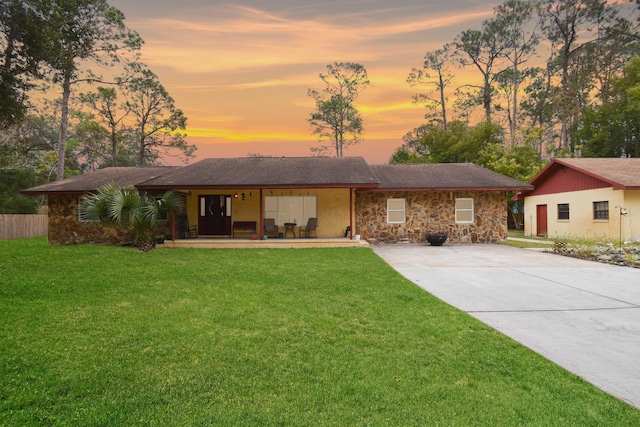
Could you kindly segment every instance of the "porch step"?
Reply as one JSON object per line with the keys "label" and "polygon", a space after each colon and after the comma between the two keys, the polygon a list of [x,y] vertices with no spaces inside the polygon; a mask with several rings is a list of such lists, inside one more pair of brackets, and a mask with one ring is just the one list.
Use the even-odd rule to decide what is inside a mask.
{"label": "porch step", "polygon": [[251,248],[280,248],[284,249],[305,248],[351,247],[368,247],[369,245],[366,241],[360,240],[353,240],[342,238],[329,239],[317,238],[302,238],[255,240],[245,239],[217,239],[200,238],[196,239],[181,239],[173,241],[167,240],[162,244],[157,245],[156,248]]}

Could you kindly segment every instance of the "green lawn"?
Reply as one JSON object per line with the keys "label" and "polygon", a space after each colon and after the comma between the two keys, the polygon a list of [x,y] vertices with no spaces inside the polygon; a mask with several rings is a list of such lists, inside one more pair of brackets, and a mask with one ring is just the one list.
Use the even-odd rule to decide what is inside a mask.
{"label": "green lawn", "polygon": [[49,247],[43,238],[0,242],[0,425],[163,426],[167,425],[274,426],[552,425],[565,426],[640,425],[640,411],[612,397],[461,312],[445,304],[405,280],[368,249],[228,250],[159,249],[146,254],[130,248],[94,246]]}

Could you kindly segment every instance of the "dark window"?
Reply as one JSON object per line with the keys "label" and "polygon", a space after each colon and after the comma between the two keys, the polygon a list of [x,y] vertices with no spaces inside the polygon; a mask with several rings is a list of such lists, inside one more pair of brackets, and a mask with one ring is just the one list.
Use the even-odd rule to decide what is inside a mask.
{"label": "dark window", "polygon": [[570,218],[570,214],[569,205],[568,203],[566,204],[558,204],[557,207],[557,216],[558,220],[569,220]]}
{"label": "dark window", "polygon": [[608,220],[609,218],[609,208],[608,201],[601,201],[599,202],[593,202],[594,221],[595,220]]}
{"label": "dark window", "polygon": [[[157,217],[156,219],[159,221],[166,221],[168,218],[168,213],[164,204],[165,203],[163,203],[159,205],[159,207]],[[152,196],[155,200],[157,204],[159,202],[158,201],[162,199],[162,196]]]}

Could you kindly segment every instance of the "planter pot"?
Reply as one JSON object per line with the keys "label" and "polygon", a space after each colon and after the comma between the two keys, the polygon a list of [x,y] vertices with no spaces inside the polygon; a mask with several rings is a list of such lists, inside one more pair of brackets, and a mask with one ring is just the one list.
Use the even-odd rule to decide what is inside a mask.
{"label": "planter pot", "polygon": [[439,233],[425,233],[425,237],[428,242],[433,246],[442,246],[448,238],[448,233],[441,232]]}
{"label": "planter pot", "polygon": [[251,234],[250,238],[252,239],[250,240],[257,240],[259,239],[259,235],[257,234]]}

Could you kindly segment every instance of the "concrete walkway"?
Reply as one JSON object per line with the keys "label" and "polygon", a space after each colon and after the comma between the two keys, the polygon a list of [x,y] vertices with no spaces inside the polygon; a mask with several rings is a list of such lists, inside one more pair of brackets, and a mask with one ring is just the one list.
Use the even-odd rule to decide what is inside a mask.
{"label": "concrete walkway", "polygon": [[486,244],[430,246],[426,245],[397,244],[370,246],[378,255],[404,276],[435,296],[491,326],[607,392],[640,409],[640,270],[585,261],[538,251]]}

